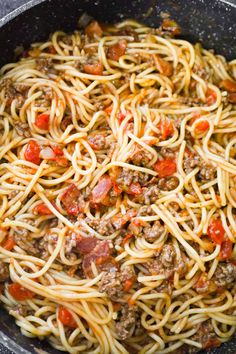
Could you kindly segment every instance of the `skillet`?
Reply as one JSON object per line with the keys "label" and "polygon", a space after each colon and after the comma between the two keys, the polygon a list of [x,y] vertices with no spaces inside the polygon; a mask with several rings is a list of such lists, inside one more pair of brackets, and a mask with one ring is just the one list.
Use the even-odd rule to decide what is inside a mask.
{"label": "skillet", "polygon": [[[121,0],[32,0],[0,20],[0,66],[15,59],[14,48],[23,45],[25,49],[32,43],[40,40],[46,40],[50,33],[56,30],[73,31],[77,26],[78,18],[85,12],[99,21],[114,23],[127,18],[133,18],[150,26],[158,27],[161,21],[161,12],[168,12],[180,25],[182,29],[182,37],[192,42],[201,41],[206,48],[214,48],[216,52],[225,56],[228,60],[236,58],[236,0]],[[7,348],[17,354],[42,354],[46,353],[53,354],[62,353],[50,347],[47,342],[27,338],[21,335],[19,330],[14,321],[4,310],[0,307],[0,343]],[[215,350],[207,351],[212,354],[236,354],[236,337]]]}

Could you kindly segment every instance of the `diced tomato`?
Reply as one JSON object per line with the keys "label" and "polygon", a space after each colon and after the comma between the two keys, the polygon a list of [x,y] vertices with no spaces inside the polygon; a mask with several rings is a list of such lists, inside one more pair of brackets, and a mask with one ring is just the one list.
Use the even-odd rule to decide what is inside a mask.
{"label": "diced tomato", "polygon": [[51,147],[54,153],[58,156],[63,156],[64,155],[63,151],[60,147],[56,145],[52,145]]}
{"label": "diced tomato", "polygon": [[78,201],[80,194],[80,192],[78,188],[73,184],[71,184],[66,190],[63,194],[61,198],[62,203],[65,208],[67,213],[70,215],[76,216],[79,214],[80,210],[79,201]]}
{"label": "diced tomato", "polygon": [[35,164],[39,165],[41,161],[40,156],[40,147],[38,143],[34,140],[30,140],[27,145],[25,151],[24,155],[25,159],[26,160]]}
{"label": "diced tomato", "polygon": [[173,134],[174,130],[173,123],[169,120],[164,120],[159,123],[158,128],[160,129],[161,133],[162,140],[165,140]]}
{"label": "diced tomato", "polygon": [[49,130],[49,123],[50,115],[48,114],[41,114],[37,116],[35,121],[35,125],[40,129],[45,130]]}
{"label": "diced tomato", "polygon": [[116,268],[117,266],[115,259],[111,256],[111,250],[109,242],[106,240],[101,241],[99,239],[96,245],[92,251],[84,256],[82,266],[84,272],[87,277],[90,278],[93,276],[92,269],[91,267],[92,263],[95,263],[97,267],[100,271],[107,269]]}
{"label": "diced tomato", "polygon": [[127,192],[129,194],[134,195],[138,195],[142,194],[142,189],[141,185],[137,182],[138,183],[130,183],[132,184],[128,187]]}
{"label": "diced tomato", "polygon": [[121,304],[117,302],[112,302],[114,312],[117,312],[121,310]]}
{"label": "diced tomato", "polygon": [[228,97],[228,101],[233,104],[236,104],[236,93],[229,93]]}
{"label": "diced tomato", "polygon": [[226,240],[225,240],[221,243],[221,247],[219,257],[220,261],[221,260],[231,259],[232,257],[232,251],[233,243],[228,239]]}
{"label": "diced tomato", "polygon": [[203,349],[209,349],[219,347],[221,344],[220,340],[216,338],[210,338],[205,342],[204,342],[202,346],[203,346]]}
{"label": "diced tomato", "polygon": [[56,157],[54,160],[57,164],[58,165],[62,167],[66,167],[68,164],[68,160],[64,157]]}
{"label": "diced tomato", "polygon": [[123,123],[122,122],[126,117],[126,115],[121,112],[118,112],[117,114],[117,118],[119,123]]}
{"label": "diced tomato", "polygon": [[50,45],[52,46],[48,47],[48,53],[52,54],[56,54],[57,52],[55,48],[53,47],[55,46]]}
{"label": "diced tomato", "polygon": [[195,284],[194,287],[195,288],[197,292],[201,293],[205,293],[208,292],[210,283],[209,281],[206,273],[202,273]]}
{"label": "diced tomato", "polygon": [[58,320],[65,326],[69,328],[74,329],[78,327],[76,322],[71,313],[67,308],[60,306],[58,312]]}
{"label": "diced tomato", "polygon": [[105,113],[107,113],[109,116],[111,113],[113,108],[111,104],[110,106],[109,106],[104,109]]}
{"label": "diced tomato", "polygon": [[33,210],[35,214],[46,215],[53,215],[53,214],[46,204],[45,203],[41,203],[37,205],[34,209],[35,210]]}
{"label": "diced tomato", "polygon": [[160,55],[154,54],[152,56],[157,70],[163,75],[170,77],[173,73],[173,68],[171,64],[167,61],[159,56]]}
{"label": "diced tomato", "polygon": [[2,247],[8,251],[10,251],[14,248],[15,244],[16,244],[13,236],[8,235],[8,236],[4,242],[2,246]]}
{"label": "diced tomato", "polygon": [[161,28],[165,31],[169,32],[174,36],[180,35],[181,33],[181,29],[177,22],[169,18],[165,18],[162,23],[161,26]]}
{"label": "diced tomato", "polygon": [[217,95],[215,91],[209,88],[208,88],[206,92],[207,104],[209,106],[213,105],[216,101],[217,97]]}
{"label": "diced tomato", "polygon": [[106,197],[113,185],[111,178],[107,175],[104,175],[95,187],[92,192],[92,199],[93,203],[101,203],[105,197]]}
{"label": "diced tomato", "polygon": [[223,228],[222,221],[219,219],[212,218],[209,224],[207,233],[208,235],[215,244],[217,244],[221,245],[224,239],[225,233],[224,226]]}
{"label": "diced tomato", "polygon": [[124,55],[126,51],[127,45],[127,41],[123,39],[121,39],[115,44],[109,47],[108,50],[107,57],[112,60],[114,61],[118,61],[120,57]]}
{"label": "diced tomato", "polygon": [[123,247],[128,241],[129,240],[135,236],[132,234],[127,234],[123,239],[121,244],[122,244]]}
{"label": "diced tomato", "polygon": [[133,278],[127,279],[124,283],[124,284],[123,288],[124,292],[129,292],[129,291],[133,286],[135,282],[135,277],[131,277]]}
{"label": "diced tomato", "polygon": [[164,160],[161,160],[157,162],[154,166],[154,170],[158,173],[158,177],[161,178],[167,177],[173,175],[176,171],[176,162],[172,160],[168,159]]}
{"label": "diced tomato", "polygon": [[219,86],[223,88],[227,91],[231,93],[236,93],[236,82],[228,79],[221,81],[219,85]]}
{"label": "diced tomato", "polygon": [[83,254],[87,254],[93,251],[93,250],[99,242],[99,239],[98,239],[94,237],[83,237],[79,235],[77,235],[76,240],[76,246],[79,251]]}
{"label": "diced tomato", "polygon": [[92,75],[97,75],[101,76],[103,73],[103,64],[100,62],[95,62],[91,64],[87,63],[89,64],[84,64],[83,69],[85,73]]}
{"label": "diced tomato", "polygon": [[35,295],[36,294],[29,290],[17,283],[13,283],[8,286],[8,290],[12,297],[13,297],[18,301],[24,301],[30,299],[32,299]]}
{"label": "diced tomato", "polygon": [[96,36],[101,37],[103,33],[103,31],[101,27],[97,21],[92,21],[85,29],[85,33],[88,37],[93,38],[96,34]]}
{"label": "diced tomato", "polygon": [[200,134],[205,132],[209,129],[210,125],[208,121],[206,120],[202,121],[201,120],[198,124],[197,122],[195,128],[197,133]]}
{"label": "diced tomato", "polygon": [[122,189],[114,182],[113,183],[113,190],[114,192],[117,196],[121,194],[122,193]]}

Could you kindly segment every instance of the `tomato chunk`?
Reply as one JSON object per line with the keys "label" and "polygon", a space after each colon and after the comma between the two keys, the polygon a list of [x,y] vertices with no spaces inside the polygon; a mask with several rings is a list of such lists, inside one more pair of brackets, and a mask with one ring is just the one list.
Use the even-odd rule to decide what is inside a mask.
{"label": "tomato chunk", "polygon": [[13,283],[8,286],[8,290],[12,297],[19,301],[24,301],[30,299],[32,299],[35,295],[36,294],[29,290],[17,283]]}
{"label": "tomato chunk", "polygon": [[164,160],[161,160],[157,162],[154,166],[154,170],[158,173],[158,177],[161,178],[167,177],[173,175],[176,171],[176,162],[172,160],[168,159]]}
{"label": "tomato chunk", "polygon": [[136,278],[135,280],[135,277],[131,277],[133,278],[127,279],[124,283],[124,284],[123,288],[124,292],[128,292],[133,286],[135,282]]}
{"label": "tomato chunk", "polygon": [[41,114],[37,116],[35,121],[35,125],[40,129],[45,130],[49,130],[49,123],[50,115],[48,114]]}
{"label": "tomato chunk", "polygon": [[221,81],[219,85],[219,86],[223,88],[227,91],[231,93],[235,93],[236,91],[236,82],[228,79]]}
{"label": "tomato chunk", "polygon": [[173,74],[173,68],[171,64],[167,61],[159,56],[160,55],[154,54],[153,53],[153,58],[156,68],[160,73],[161,74],[169,77],[170,76]]}
{"label": "tomato chunk", "polygon": [[72,329],[74,329],[78,327],[76,322],[71,313],[67,308],[60,306],[58,312],[58,319],[63,325]]}
{"label": "tomato chunk", "polygon": [[120,40],[115,44],[109,47],[108,50],[107,57],[112,60],[114,61],[118,61],[120,57],[124,55],[127,47],[127,41],[123,39],[121,40]]}
{"label": "tomato chunk", "polygon": [[228,101],[233,104],[236,104],[236,93],[229,93],[228,97]]}
{"label": "tomato chunk", "polygon": [[77,235],[76,240],[76,246],[81,253],[83,254],[87,254],[91,252],[96,246],[99,242],[99,239],[98,239],[94,237],[83,237],[79,235]]}
{"label": "tomato chunk", "polygon": [[101,37],[103,33],[103,31],[101,27],[97,21],[92,21],[85,29],[85,33],[89,38],[93,38],[95,35],[99,37]]}
{"label": "tomato chunk", "polygon": [[83,69],[85,73],[92,75],[102,75],[103,73],[103,66],[101,62],[96,62],[89,64],[91,63],[84,64]]}
{"label": "tomato chunk", "polygon": [[4,242],[2,246],[2,247],[8,251],[10,251],[14,248],[15,244],[15,241],[13,236],[8,235],[8,236]]}
{"label": "tomato chunk", "polygon": [[159,128],[161,132],[161,136],[163,140],[165,140],[173,134],[174,130],[173,123],[169,120],[164,120],[159,123],[158,128]]}
{"label": "tomato chunk", "polygon": [[224,226],[223,228],[222,222],[220,219],[216,219],[212,218],[209,224],[207,233],[208,235],[215,244],[217,244],[221,245],[224,239],[225,233]]}
{"label": "tomato chunk", "polygon": [[24,155],[25,159],[26,160],[35,164],[39,165],[41,161],[40,156],[40,147],[38,143],[34,140],[30,140],[27,145],[26,148]]}
{"label": "tomato chunk", "polygon": [[232,250],[233,244],[229,239],[222,241],[219,257],[220,261],[221,260],[231,259],[232,257]]}
{"label": "tomato chunk", "polygon": [[80,194],[80,192],[78,188],[73,184],[71,184],[63,194],[61,198],[62,203],[66,210],[69,215],[77,216],[79,214],[80,210],[79,201],[78,201]]}
{"label": "tomato chunk", "polygon": [[200,134],[205,132],[209,129],[210,125],[208,121],[204,120],[206,121],[200,121],[198,124],[197,122],[195,128],[197,133]]}
{"label": "tomato chunk", "polygon": [[104,175],[95,187],[92,192],[92,199],[93,203],[101,203],[103,200],[105,198],[112,187],[113,185],[111,178],[107,175]]}
{"label": "tomato chunk", "polygon": [[45,203],[41,203],[37,205],[34,209],[35,210],[33,210],[35,214],[46,215],[53,215],[53,214],[46,204]]}
{"label": "tomato chunk", "polygon": [[122,246],[124,246],[128,241],[129,240],[135,236],[132,234],[128,234],[123,238],[122,242]]}
{"label": "tomato chunk", "polygon": [[209,88],[208,88],[206,92],[207,105],[209,106],[213,105],[216,101],[217,97],[217,95],[215,91]]}

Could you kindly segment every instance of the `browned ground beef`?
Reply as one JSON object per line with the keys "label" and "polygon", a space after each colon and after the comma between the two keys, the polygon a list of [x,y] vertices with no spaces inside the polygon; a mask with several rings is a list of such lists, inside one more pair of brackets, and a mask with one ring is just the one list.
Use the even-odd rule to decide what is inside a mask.
{"label": "browned ground beef", "polygon": [[14,239],[17,245],[24,250],[32,255],[39,255],[39,250],[37,246],[37,241],[33,239],[30,235],[29,231],[25,229],[19,228],[18,228],[15,233],[14,235]]}
{"label": "browned ground beef", "polygon": [[199,167],[198,178],[202,180],[203,182],[212,180],[217,177],[216,176],[216,168],[212,165],[211,164],[204,161],[203,161],[199,155],[195,154],[193,156],[189,156],[185,153],[185,158],[183,164],[184,170],[186,174],[187,174],[191,173],[194,168]]}
{"label": "browned ground beef", "polygon": [[149,205],[155,203],[158,198],[159,198],[160,194],[161,194],[160,189],[158,186],[153,184],[146,187],[143,187],[142,194],[135,196],[133,199],[134,202],[141,204]]}
{"label": "browned ground beef", "polygon": [[130,223],[130,224],[128,227],[128,232],[132,234],[137,237],[143,237],[149,242],[153,242],[157,240],[163,233],[165,229],[164,227],[159,220],[158,220],[151,224],[147,222],[143,223],[143,225],[135,225],[134,223]]}
{"label": "browned ground beef", "polygon": [[[0,89],[4,88],[5,90],[5,96],[8,100],[7,104],[10,105],[13,100],[16,99],[16,107],[18,108],[22,106],[25,100],[25,98],[24,96],[27,89],[22,85],[20,85],[14,84],[12,80],[8,78],[6,79],[4,79],[0,85]],[[23,89],[24,87],[24,91]]]}
{"label": "browned ground beef", "polygon": [[179,181],[177,177],[175,176],[169,176],[171,177],[161,178],[158,182],[158,186],[161,190],[165,191],[169,191],[173,190],[177,188],[179,184]]}
{"label": "browned ground beef", "polygon": [[135,326],[137,314],[137,310],[136,307],[131,307],[126,304],[122,307],[121,312],[121,316],[119,320],[116,324],[116,332],[119,338],[119,339],[124,340],[132,336],[133,331]]}
{"label": "browned ground beef", "polygon": [[37,59],[36,60],[36,70],[37,70],[45,74],[48,74],[53,68],[53,63],[51,58],[39,58]]}
{"label": "browned ground beef", "polygon": [[161,155],[164,159],[168,159],[173,160],[176,158],[176,151],[173,150],[169,148],[162,147],[159,152],[160,152]]}
{"label": "browned ground beef", "polygon": [[5,282],[9,277],[9,268],[8,264],[1,261],[0,262],[0,282]]}
{"label": "browned ground beef", "polygon": [[198,330],[190,339],[202,344],[202,348],[206,348],[209,341],[214,340],[218,341],[217,336],[212,325],[211,320],[208,320],[202,323],[198,326]]}
{"label": "browned ground beef", "polygon": [[134,153],[130,159],[131,162],[135,165],[141,166],[145,166],[146,167],[149,163],[153,157],[153,156],[150,152],[145,150],[139,149]]}
{"label": "browned ground beef", "polygon": [[30,128],[28,124],[29,123],[18,121],[14,123],[14,126],[18,135],[20,136],[24,136],[24,137],[28,138],[32,135],[31,134]]}
{"label": "browned ground beef", "polygon": [[92,134],[88,137],[88,141],[95,150],[102,150],[107,149],[109,145],[104,134],[98,134],[92,135]]}
{"label": "browned ground beef", "polygon": [[137,183],[137,182],[143,185],[148,181],[149,177],[149,175],[141,172],[127,169],[122,169],[122,170],[116,181],[116,182],[118,185],[127,186],[125,187],[130,186],[131,183]]}
{"label": "browned ground beef", "polygon": [[178,259],[173,245],[168,243],[164,244],[161,250],[156,253],[156,258],[153,259],[145,265],[150,273],[153,274],[163,274],[167,279],[171,277],[174,273],[176,271],[182,276],[186,273],[187,269],[186,264],[187,257],[183,255],[181,259]]}
{"label": "browned ground beef", "polygon": [[232,288],[236,280],[236,266],[232,263],[228,262],[222,263],[219,263],[214,274],[213,279],[218,287],[228,288]]}
{"label": "browned ground beef", "polygon": [[102,235],[106,235],[106,236],[110,235],[115,232],[115,229],[110,219],[98,219],[94,220],[87,218],[86,217],[85,221],[89,226]]}
{"label": "browned ground beef", "polygon": [[99,291],[101,292],[105,292],[109,298],[113,301],[119,302],[122,298],[124,295],[123,286],[124,288],[124,283],[125,281],[134,277],[134,273],[130,267],[126,267],[121,271],[119,271],[115,268],[111,268],[109,272],[105,272],[99,284]]}

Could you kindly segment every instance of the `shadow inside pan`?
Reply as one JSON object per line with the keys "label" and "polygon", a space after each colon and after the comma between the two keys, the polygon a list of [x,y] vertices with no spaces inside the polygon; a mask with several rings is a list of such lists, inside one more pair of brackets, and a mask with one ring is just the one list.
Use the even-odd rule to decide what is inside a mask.
{"label": "shadow inside pan", "polygon": [[[14,48],[23,45],[26,49],[32,42],[46,40],[49,34],[57,30],[72,31],[77,28],[78,19],[84,12],[102,22],[114,23],[127,18],[133,18],[150,26],[158,27],[161,21],[160,12],[167,12],[182,26],[183,38],[193,42],[201,41],[206,48],[214,48],[216,52],[225,56],[230,60],[236,57],[236,7],[221,1],[183,0],[137,0],[133,1],[119,0],[107,2],[102,0],[87,0],[82,1],[72,0],[48,0],[39,4],[39,0],[36,0],[37,5],[31,8],[27,5],[15,12],[18,16],[12,18],[9,22],[3,20],[0,30],[0,66],[14,59]],[[23,353],[50,353],[55,354],[60,352],[50,347],[47,342],[27,338],[21,335],[19,329],[14,322],[14,318],[10,317],[4,310],[0,308],[1,324],[0,342],[18,354]],[[236,339],[210,352],[215,354],[236,354]]]}

